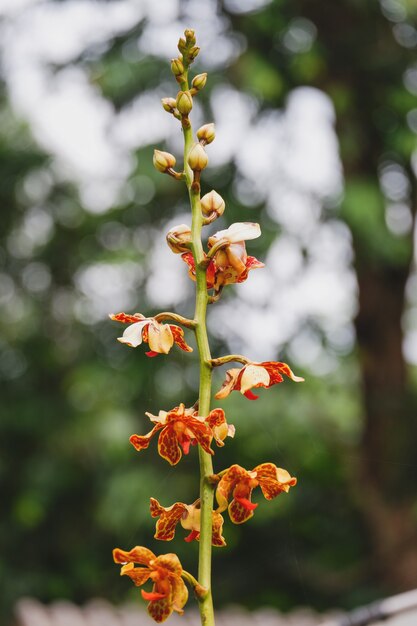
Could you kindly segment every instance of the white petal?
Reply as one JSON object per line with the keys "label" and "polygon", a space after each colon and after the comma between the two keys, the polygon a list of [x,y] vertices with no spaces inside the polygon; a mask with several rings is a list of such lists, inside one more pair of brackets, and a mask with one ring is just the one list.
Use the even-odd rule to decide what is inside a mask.
{"label": "white petal", "polygon": [[261,235],[261,230],[259,224],[255,223],[247,222],[241,223],[235,223],[231,225],[228,229],[215,233],[212,237],[216,239],[225,238],[231,243],[235,243],[247,240],[255,239]]}
{"label": "white petal", "polygon": [[168,413],[166,411],[160,410],[158,416],[156,416],[148,412],[145,412],[145,414],[152,422],[156,424],[157,423],[165,424]]}
{"label": "white petal", "polygon": [[142,331],[144,326],[149,323],[149,319],[145,319],[131,325],[126,328],[124,332],[122,337],[118,338],[118,342],[124,343],[132,347],[136,347],[142,343]]}

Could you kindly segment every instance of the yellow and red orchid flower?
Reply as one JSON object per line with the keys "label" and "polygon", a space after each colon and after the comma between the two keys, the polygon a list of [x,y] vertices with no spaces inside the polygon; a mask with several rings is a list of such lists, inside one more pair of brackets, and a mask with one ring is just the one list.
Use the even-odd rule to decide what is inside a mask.
{"label": "yellow and red orchid flower", "polygon": [[[264,267],[264,264],[253,257],[247,255],[244,241],[259,237],[261,232],[258,224],[245,222],[232,224],[228,229],[217,232],[208,239],[208,248],[221,244],[208,265],[206,272],[207,288],[219,292],[225,285],[244,282],[247,278],[251,269]],[[195,281],[195,262],[191,252],[184,252],[182,258],[189,268],[189,276]]]}
{"label": "yellow and red orchid flower", "polygon": [[[270,501],[283,492],[288,492],[291,487],[296,485],[297,479],[289,474],[287,470],[277,467],[272,463],[264,463],[256,466],[251,472],[236,464],[231,466],[222,476],[217,486],[216,497],[219,506],[216,512],[220,513],[228,508],[230,518],[233,523],[238,524],[244,523],[253,516],[253,511],[259,506],[251,501],[252,490],[259,485],[265,498]],[[230,496],[232,499],[229,505]]]}
{"label": "yellow and red orchid flower", "polygon": [[[238,275],[233,267],[229,266],[222,270],[217,267],[214,260],[210,260],[209,264],[206,271],[207,290],[215,289],[218,293],[225,285],[244,282],[248,277],[249,272],[251,269],[262,268],[266,265],[252,256],[247,256],[246,259],[244,271]],[[189,270],[188,274],[192,280],[196,281],[195,264],[192,252],[188,252],[181,255],[182,260],[188,265]]]}
{"label": "yellow and red orchid flower", "polygon": [[218,232],[208,238],[208,245],[209,249],[222,242],[221,246],[214,255],[215,264],[218,270],[223,271],[229,268],[233,268],[238,278],[246,269],[247,254],[245,244],[245,240],[249,240],[257,238],[261,235],[260,225],[256,223],[244,222],[242,223],[234,223],[226,229]]}
{"label": "yellow and red orchid flower", "polygon": [[[201,513],[200,502],[198,499],[193,505],[188,505],[178,502],[167,508],[161,506],[159,502],[154,498],[150,498],[150,511],[153,518],[159,518],[156,524],[156,532],[154,536],[157,540],[169,541],[174,538],[177,524],[180,523],[183,528],[190,531],[185,538],[186,543],[195,540],[199,541],[200,535],[200,519]],[[224,521],[220,513],[212,511],[212,546],[222,547],[226,545],[225,539],[222,535],[222,529]]]}
{"label": "yellow and red orchid flower", "polygon": [[228,435],[233,436],[234,432],[233,426],[228,426],[225,421],[224,412],[220,409],[215,409],[205,418],[198,415],[194,407],[186,409],[183,403],[168,412],[161,410],[157,417],[149,413],[145,413],[156,426],[146,435],[142,436],[135,434],[130,437],[130,441],[136,450],[140,451],[148,448],[151,439],[159,432],[158,451],[161,457],[165,459],[172,465],[176,465],[182,457],[182,453],[188,454],[191,445],[200,444],[204,451],[212,455],[214,451],[210,447],[213,436],[218,445],[222,445],[224,437]]}
{"label": "yellow and red orchid flower", "polygon": [[251,362],[245,365],[241,368],[234,368],[227,370],[225,379],[220,390],[215,395],[215,399],[222,399],[226,397],[234,390],[239,391],[249,399],[254,400],[258,398],[251,390],[252,388],[263,387],[268,388],[275,384],[283,382],[283,375],[285,375],[295,382],[304,382],[303,378],[295,375],[287,364],[282,362],[277,362],[270,361],[266,362]]}
{"label": "yellow and red orchid flower", "polygon": [[[183,608],[188,599],[188,591],[182,578],[183,569],[177,555],[171,553],[158,556],[145,547],[137,546],[128,552],[117,548],[113,550],[114,562],[122,565],[120,574],[129,576],[137,587],[141,586],[149,580],[153,582],[152,592],[141,591],[142,597],[149,602],[147,609],[151,617],[158,623],[163,623],[174,611],[183,615]],[[140,567],[135,567],[136,563]]]}
{"label": "yellow and red orchid flower", "polygon": [[183,350],[190,353],[194,350],[185,342],[183,329],[177,325],[169,324],[163,324],[152,318],[147,318],[138,313],[131,315],[123,313],[109,315],[112,320],[127,324],[130,324],[123,333],[122,337],[118,337],[118,341],[127,345],[135,348],[144,342],[149,344],[150,351],[146,352],[146,356],[153,357],[162,354],[167,354],[173,346],[174,342]]}

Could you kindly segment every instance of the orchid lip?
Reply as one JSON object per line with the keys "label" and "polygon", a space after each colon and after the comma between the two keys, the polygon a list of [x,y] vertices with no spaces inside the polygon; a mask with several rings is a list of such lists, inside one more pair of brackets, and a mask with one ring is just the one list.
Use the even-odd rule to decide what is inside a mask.
{"label": "orchid lip", "polygon": [[196,539],[197,537],[200,533],[198,531],[194,530],[192,530],[184,539],[184,541],[188,542],[188,543]]}
{"label": "orchid lip", "polygon": [[236,497],[235,495],[235,500],[245,508],[246,510],[251,511],[255,510],[258,506],[258,504],[257,503],[253,503],[249,500],[247,498],[241,497]]}

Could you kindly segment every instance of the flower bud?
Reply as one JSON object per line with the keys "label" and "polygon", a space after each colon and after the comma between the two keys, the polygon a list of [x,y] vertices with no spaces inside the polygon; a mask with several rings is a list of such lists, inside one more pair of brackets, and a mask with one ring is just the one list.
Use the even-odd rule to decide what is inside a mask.
{"label": "flower bud", "polygon": [[171,70],[174,75],[175,76],[179,76],[183,74],[184,72],[184,66],[182,60],[178,58],[176,58],[171,60]]}
{"label": "flower bud", "polygon": [[183,55],[186,50],[186,46],[187,47],[186,41],[184,38],[180,37],[177,46],[179,50]]}
{"label": "flower bud", "polygon": [[210,144],[215,138],[215,128],[214,123],[209,123],[204,125],[197,130],[197,136],[200,142],[204,142],[204,144]]}
{"label": "flower bud", "polygon": [[222,197],[214,190],[204,195],[201,199],[201,206],[202,212],[204,216],[208,216],[215,212],[218,217],[222,215],[225,209],[225,203]]}
{"label": "flower bud", "polygon": [[194,46],[189,50],[188,54],[190,61],[190,62],[194,60],[196,58],[200,51],[200,49],[198,46]]}
{"label": "flower bud", "polygon": [[206,84],[207,80],[207,73],[203,73],[195,76],[192,81],[192,87],[197,90],[199,90],[203,89]]}
{"label": "flower bud", "polygon": [[191,45],[195,45],[196,41],[195,32],[193,29],[186,29],[184,32],[185,37],[188,44]]}
{"label": "flower bud", "polygon": [[174,113],[176,109],[176,101],[174,98],[168,97],[166,98],[162,98],[161,100],[164,110],[170,113]]}
{"label": "flower bud", "polygon": [[174,156],[170,153],[162,151],[155,149],[153,157],[153,163],[156,169],[162,173],[166,173],[168,169],[172,168],[176,165],[176,160]]}
{"label": "flower bud", "polygon": [[185,245],[191,242],[191,231],[190,227],[184,224],[176,226],[169,230],[166,236],[167,243],[171,250],[176,254],[181,254],[185,252],[189,252],[189,246]]}
{"label": "flower bud", "polygon": [[192,108],[193,104],[193,100],[191,95],[189,91],[180,91],[177,96],[176,103],[177,108],[179,112],[183,115],[188,115]]}
{"label": "flower bud", "polygon": [[195,143],[191,149],[188,156],[188,163],[191,169],[195,171],[201,171],[207,166],[208,162],[208,157],[203,147],[200,143]]}

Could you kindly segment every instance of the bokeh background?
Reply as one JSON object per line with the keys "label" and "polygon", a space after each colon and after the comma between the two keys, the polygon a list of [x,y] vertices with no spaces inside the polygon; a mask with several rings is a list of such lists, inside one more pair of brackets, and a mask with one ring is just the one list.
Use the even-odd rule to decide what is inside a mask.
{"label": "bokeh background", "polygon": [[[121,330],[106,314],[126,310],[149,314],[168,309],[192,316],[193,286],[181,261],[166,246],[163,235],[171,225],[189,221],[184,187],[152,169],[152,148],[167,149],[180,157],[183,142],[177,121],[161,109],[160,98],[177,94],[168,63],[184,27],[194,27],[202,50],[194,71],[209,71],[208,84],[193,108],[193,124],[215,121],[218,137],[208,148],[210,167],[204,174],[203,191],[215,188],[226,199],[227,211],[215,231],[235,221],[261,221],[264,237],[248,244],[250,253],[265,261],[267,268],[253,272],[246,283],[229,289],[209,313],[213,355],[240,351],[255,360],[283,359],[307,379],[305,385],[283,384],[261,392],[257,403],[233,393],[223,405],[238,434],[214,457],[217,469],[236,461],[249,469],[265,459],[288,469],[300,479],[296,490],[268,504],[262,501],[252,521],[242,527],[224,526],[228,549],[214,551],[214,592],[218,606],[238,602],[249,607],[350,607],[417,585],[417,277],[415,269],[417,86],[417,3],[413,0],[223,0],[94,0],[1,0],[0,183],[1,430],[0,445],[0,613],[4,624],[18,598],[29,595],[46,602],[63,597],[78,603],[97,595],[116,603],[137,595],[112,563],[111,548],[145,544],[158,552],[147,502],[151,494],[167,507],[175,500],[190,502],[196,498],[196,454],[191,454],[173,469],[151,450],[138,456],[127,442],[130,434],[149,430],[144,413],[195,402],[198,379],[195,357],[173,350],[168,357],[149,358],[116,342]],[[195,571],[197,544],[184,544],[180,531],[173,547],[189,570]],[[215,387],[220,385],[224,372],[216,372]]]}

